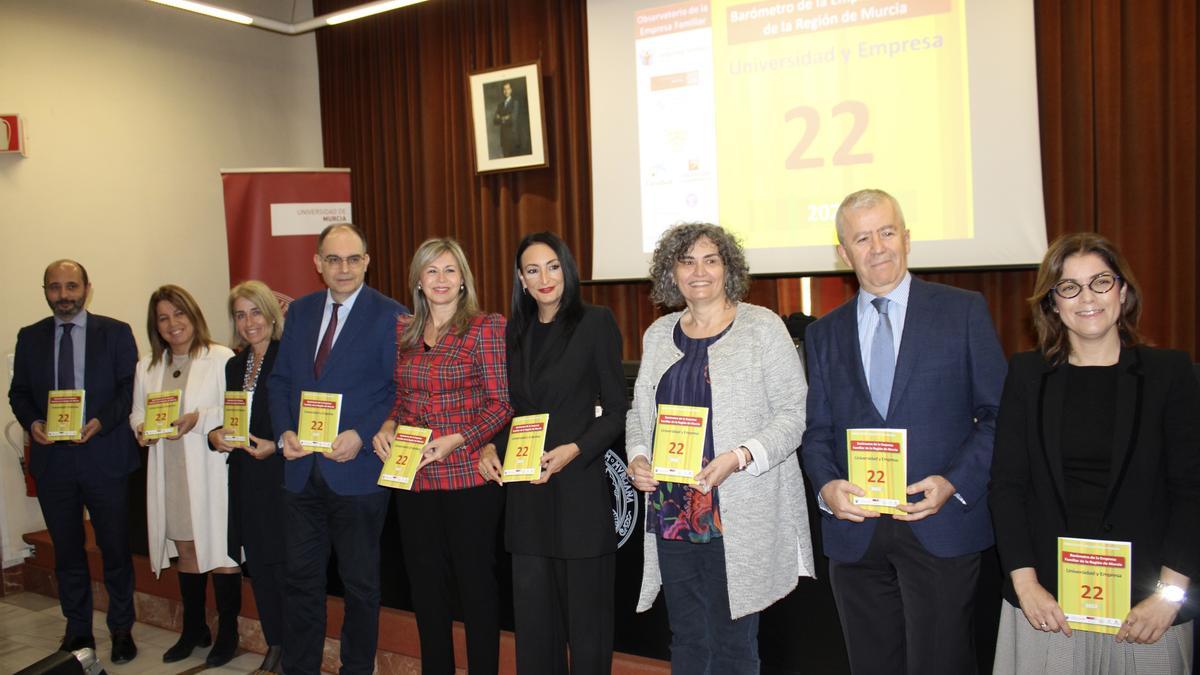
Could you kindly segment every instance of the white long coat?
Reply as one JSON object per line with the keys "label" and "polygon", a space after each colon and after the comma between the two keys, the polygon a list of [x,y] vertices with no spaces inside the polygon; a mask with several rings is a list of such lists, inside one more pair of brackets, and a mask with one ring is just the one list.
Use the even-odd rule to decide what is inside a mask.
{"label": "white long coat", "polygon": [[[199,570],[203,572],[216,568],[236,566],[237,562],[228,556],[228,468],[226,455],[209,449],[206,433],[223,424],[223,396],[225,389],[225,364],[234,355],[230,349],[221,345],[212,345],[193,358],[183,396],[184,413],[196,411],[200,414],[197,423],[183,438],[192,525]],[[162,462],[163,440],[158,440],[149,446],[147,469],[147,513],[150,564],[156,576],[170,565],[170,558],[178,555],[176,547],[165,535],[165,494]],[[131,413],[128,421],[135,432],[145,418],[146,393],[161,391],[166,367],[166,357],[151,368],[149,355],[137,364]]]}

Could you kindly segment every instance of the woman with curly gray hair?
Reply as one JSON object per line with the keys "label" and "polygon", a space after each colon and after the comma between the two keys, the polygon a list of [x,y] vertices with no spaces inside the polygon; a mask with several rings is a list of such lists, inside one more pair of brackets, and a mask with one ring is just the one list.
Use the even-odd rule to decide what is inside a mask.
{"label": "woman with curly gray hair", "polygon": [[[806,385],[796,351],[780,318],[773,311],[741,301],[750,287],[749,269],[737,238],[715,224],[690,223],[670,227],[659,240],[651,264],[652,300],[666,308],[684,308],[660,318],[644,334],[642,360],[626,425],[626,443],[633,486],[647,493],[645,564],[638,612],[649,609],[662,586],[672,633],[672,672],[758,673],[759,663],[757,645],[758,613],[791,591],[800,576],[812,576],[813,563],[803,484],[795,453],[804,430]],[[670,483],[652,468],[656,423],[665,404],[707,410],[699,472]]]}

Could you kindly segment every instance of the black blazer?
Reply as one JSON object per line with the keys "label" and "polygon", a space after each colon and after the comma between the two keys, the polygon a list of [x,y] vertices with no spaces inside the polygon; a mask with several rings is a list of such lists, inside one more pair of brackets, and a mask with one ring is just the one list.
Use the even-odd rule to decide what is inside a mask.
{"label": "black blazer", "polygon": [[[67,442],[44,446],[34,442],[31,447],[30,470],[35,479],[52,479],[56,468],[83,452],[95,470],[103,475],[115,478],[129,474],[140,467],[141,461],[128,421],[131,407],[134,373],[137,361],[137,348],[129,324],[88,312],[86,322],[85,367],[84,382],[86,392],[84,422],[94,418],[100,422],[101,430],[87,443],[82,446]],[[21,329],[18,334],[13,377],[9,393],[10,404],[19,423],[28,431],[33,422],[45,419],[48,393],[55,385],[54,358],[54,317],[47,318]]]}
{"label": "black blazer", "polygon": [[[1186,353],[1138,346],[1121,350],[1118,367],[1116,416],[1112,449],[1112,471],[1102,518],[1103,538],[1133,542],[1132,604],[1152,594],[1163,565],[1190,577],[1189,601],[1176,619],[1177,624],[1193,617],[1200,578],[1200,541],[1194,531],[1200,519],[1200,389]],[[1019,607],[1009,574],[1014,568],[1035,567],[1039,583],[1054,595],[1057,589],[1056,537],[1068,535],[1061,448],[1062,412],[1065,402],[1066,368],[1049,366],[1038,352],[1015,354],[1010,363],[998,419],[989,499],[1005,583],[1005,598]]]}
{"label": "black blazer", "polygon": [[[247,559],[251,565],[284,561],[284,526],[283,485],[284,459],[279,451],[260,461],[242,450],[234,450],[229,457],[229,522],[228,526],[229,554],[234,560],[241,560],[239,548],[245,546]],[[251,403],[250,434],[274,443],[276,435],[271,418],[268,383],[280,343],[273,340],[265,353]],[[248,346],[226,362],[227,391],[242,391],[246,363],[252,351]]]}
{"label": "black blazer", "polygon": [[[607,308],[585,305],[582,319],[568,335],[558,320],[554,322],[540,354],[532,354],[528,326],[521,344],[508,347],[507,358],[510,397],[515,416],[549,413],[545,451],[574,441],[582,453],[545,484],[513,483],[507,485],[506,526],[506,547],[512,553],[563,558],[594,557],[616,551],[617,543],[612,514],[611,483],[607,480],[604,455],[623,432],[628,404],[621,360],[622,339],[613,315]],[[507,439],[507,428],[494,440],[502,460]],[[601,417],[594,416],[597,402],[604,408]]]}

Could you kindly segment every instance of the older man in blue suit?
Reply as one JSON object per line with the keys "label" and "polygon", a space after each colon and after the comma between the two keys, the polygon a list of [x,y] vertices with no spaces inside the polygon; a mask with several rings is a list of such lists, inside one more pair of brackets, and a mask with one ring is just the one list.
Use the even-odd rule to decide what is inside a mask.
{"label": "older man in blue suit", "polygon": [[[394,402],[395,333],[396,317],[407,309],[363,283],[370,260],[362,232],[351,224],[335,224],[321,232],[314,262],[328,289],[299,299],[290,305],[275,365],[270,377],[271,416],[285,459],[288,609],[283,650],[283,670],[289,674],[320,673],[325,633],[326,569],[331,548],[337,555],[339,573],[345,588],[345,612],[341,635],[342,674],[374,672],[380,598],[380,537],[390,495],[376,484],[382,464],[373,452],[361,450],[388,415]],[[296,433],[302,391],[342,394],[339,431],[328,454],[312,453],[301,446]]]}
{"label": "older man in blue suit", "polygon": [[[977,671],[971,620],[981,552],[993,543],[986,497],[995,421],[1006,365],[983,297],[976,293],[914,279],[906,268],[911,239],[898,202],[884,191],[866,189],[847,196],[837,211],[838,254],[855,272],[861,287],[856,296],[808,328],[806,336],[809,385],[807,427],[802,446],[803,465],[820,496],[824,550],[830,558],[830,577],[854,674],[892,673],[960,675]],[[853,428],[902,428],[907,430],[907,502],[898,507],[904,514],[887,516],[854,504],[853,497],[866,495],[862,486],[848,482],[846,430]]]}
{"label": "older man in blue suit", "polygon": [[[130,631],[134,623],[134,574],[129,540],[128,476],[141,466],[137,448],[126,421],[130,410],[137,350],[130,325],[85,310],[91,287],[85,267],[73,260],[57,260],[44,271],[43,290],[53,316],[19,330],[9,399],[16,418],[32,437],[30,470],[37,484],[39,502],[54,546],[60,605],[68,623],[61,648],[69,651],[96,646],[92,630],[93,609],[90,577],[84,545],[83,509],[87,507],[101,553],[108,600],[107,622],[112,638],[111,661],[126,664],[138,653]],[[85,390],[82,437],[71,442],[48,437],[46,427],[48,392],[57,389],[81,389]]]}

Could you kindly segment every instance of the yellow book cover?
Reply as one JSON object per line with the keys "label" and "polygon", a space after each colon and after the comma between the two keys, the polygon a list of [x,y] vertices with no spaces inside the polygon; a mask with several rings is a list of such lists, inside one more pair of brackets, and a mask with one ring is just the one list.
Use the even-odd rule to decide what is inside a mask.
{"label": "yellow book cover", "polygon": [[81,389],[71,390],[52,390],[48,392],[48,399],[45,424],[46,436],[53,440],[79,440],[82,435],[83,420],[85,407],[85,391]]}
{"label": "yellow book cover", "polygon": [[1132,543],[1126,542],[1058,537],[1058,586],[1057,599],[1072,629],[1110,634],[1116,634],[1131,609],[1131,579]]}
{"label": "yellow book cover", "polygon": [[172,423],[180,417],[180,411],[182,390],[176,389],[147,394],[143,427],[143,435],[148,439],[174,435],[178,430]]}
{"label": "yellow book cover", "polygon": [[416,472],[421,458],[421,450],[430,440],[432,433],[431,429],[400,425],[396,429],[387,460],[384,463],[377,484],[381,486],[396,488],[404,490],[411,490]]}
{"label": "yellow book cover", "polygon": [[339,433],[342,394],[336,393],[328,393],[301,391],[300,414],[297,432],[301,446],[315,452],[327,453],[331,451],[333,442]]}
{"label": "yellow book cover", "polygon": [[234,444],[248,444],[250,440],[249,435],[250,415],[253,392],[241,391],[227,391],[224,395],[224,413],[223,426],[233,431],[225,436],[226,443]]}
{"label": "yellow book cover", "polygon": [[907,487],[907,429],[861,429],[847,429],[848,477],[849,482],[863,489],[867,495],[853,497],[853,503],[863,508],[886,514],[900,514],[904,513],[896,507],[907,501],[906,491]]}
{"label": "yellow book cover", "polygon": [[512,421],[502,469],[502,479],[507,482],[520,482],[536,480],[541,477],[541,460],[544,448],[549,415],[544,413],[515,417]]}
{"label": "yellow book cover", "polygon": [[652,465],[654,478],[659,481],[672,482],[690,485],[695,483],[694,477],[701,469],[709,409],[704,407],[659,404],[657,408],[657,414],[652,452],[653,460]]}

